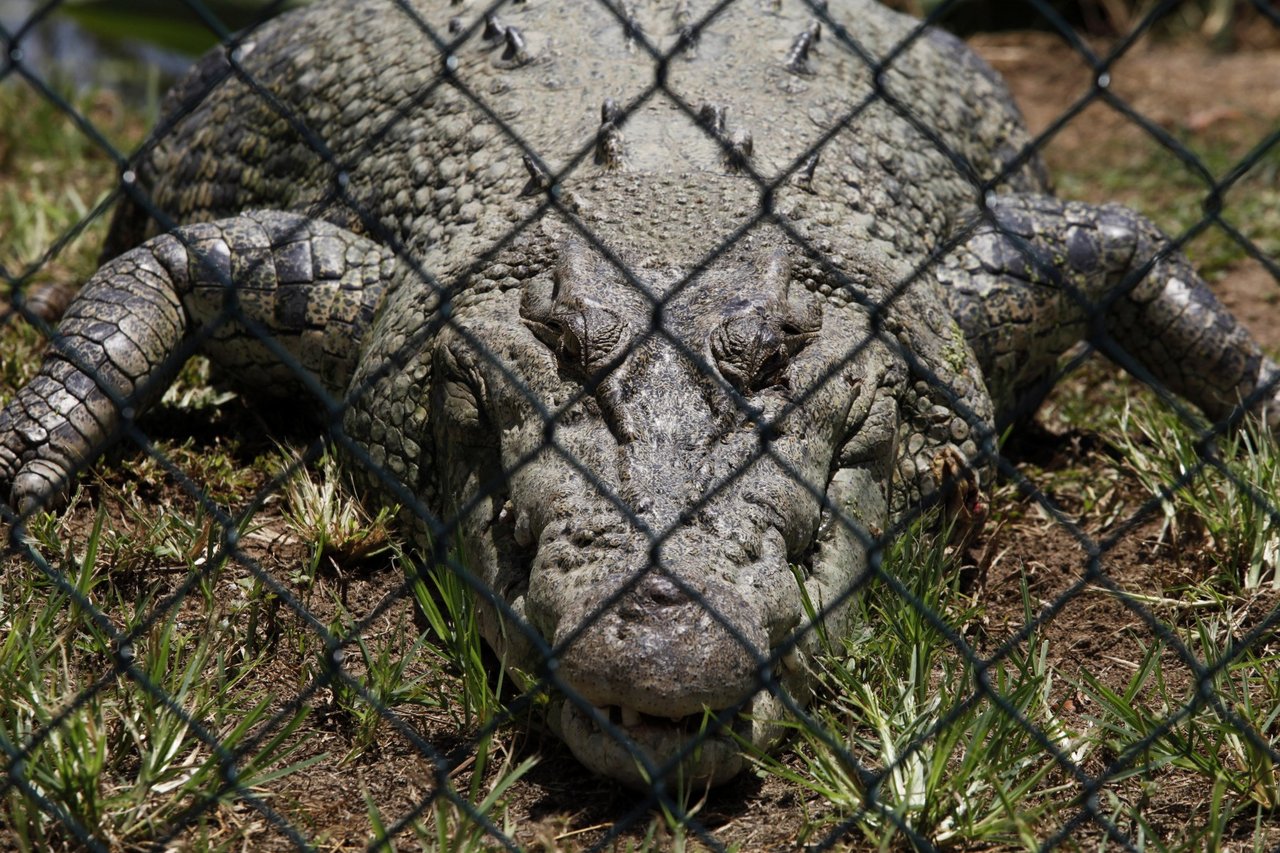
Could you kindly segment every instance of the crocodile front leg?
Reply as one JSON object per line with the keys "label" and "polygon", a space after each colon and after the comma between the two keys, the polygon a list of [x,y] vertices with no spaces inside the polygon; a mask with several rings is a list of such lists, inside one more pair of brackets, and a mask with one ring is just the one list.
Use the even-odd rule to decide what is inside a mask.
{"label": "crocodile front leg", "polygon": [[1280,414],[1280,390],[1268,388],[1278,368],[1208,289],[1185,256],[1171,248],[1169,239],[1151,222],[1130,209],[1115,205],[1098,206],[1035,195],[997,197],[990,205],[991,218],[944,260],[937,277],[946,284],[950,307],[979,360],[1002,422],[1029,416],[1048,390],[1059,356],[1084,339],[1124,367],[1190,401],[1214,420],[1227,416],[1244,400],[1256,411],[1268,410],[1274,422]]}
{"label": "crocodile front leg", "polygon": [[378,244],[327,223],[279,212],[255,212],[216,222],[186,226],[153,239],[108,263],[90,280],[65,315],[37,376],[0,412],[0,482],[11,483],[11,505],[24,515],[52,500],[120,434],[124,423],[137,417],[159,397],[188,356],[199,349],[258,396],[297,393],[298,386],[339,399],[350,381],[362,336],[380,302],[395,265],[390,252]]}

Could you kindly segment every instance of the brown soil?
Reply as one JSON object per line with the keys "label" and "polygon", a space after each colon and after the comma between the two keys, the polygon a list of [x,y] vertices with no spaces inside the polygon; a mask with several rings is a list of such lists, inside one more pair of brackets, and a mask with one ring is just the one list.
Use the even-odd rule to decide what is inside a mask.
{"label": "brown soil", "polygon": [[[972,553],[986,556],[980,648],[987,654],[1026,623],[1021,584],[1024,580],[1042,623],[1038,635],[1049,643],[1050,662],[1060,673],[1058,702],[1065,720],[1085,727],[1089,708],[1066,684],[1084,668],[1108,683],[1124,684],[1153,636],[1138,614],[1102,588],[1109,586],[1147,595],[1185,582],[1202,567],[1197,553],[1157,541],[1157,519],[1134,513],[1146,496],[1097,436],[1056,432],[1052,422],[1010,450],[1022,470],[1077,529],[1046,520],[1035,502],[1004,486],[984,538],[975,543]],[[293,760],[327,752],[327,760],[274,786],[270,806],[324,849],[363,849],[370,835],[369,798],[388,824],[419,806],[435,786],[434,769],[404,735],[384,724],[373,748],[344,763],[350,725],[336,711],[330,693],[323,689],[309,700],[315,711],[304,729],[306,747]],[[1280,124],[1280,49],[1219,56],[1199,47],[1142,44],[1112,68],[1110,90],[1159,126],[1193,138],[1206,134],[1257,141]],[[587,775],[552,737],[514,727],[500,733],[497,748],[517,757],[539,755],[539,764],[506,798],[517,843],[533,849],[619,848],[642,841],[653,810],[636,810],[637,795]],[[749,775],[708,797],[696,815],[705,843],[751,851],[796,849],[802,825],[832,810],[828,803],[772,776],[763,781]],[[1080,57],[1055,39],[1037,33],[979,37],[976,48],[1006,75],[1034,130],[1049,126],[1090,87],[1091,74]],[[1104,157],[1123,165],[1125,152],[1146,134],[1106,105],[1094,104],[1054,134],[1045,152],[1052,171],[1088,170]],[[338,616],[338,604],[358,618],[377,610],[401,579],[390,569],[361,575],[326,575],[304,602],[322,624]],[[1253,326],[1270,349],[1280,349],[1280,331],[1274,304],[1280,284],[1252,261],[1235,268],[1217,285],[1224,300]],[[302,548],[284,534],[277,506],[268,506],[246,551],[269,570],[285,572],[301,560]],[[1166,840],[1177,840],[1203,796],[1177,779],[1153,794],[1146,813]],[[404,715],[421,737],[446,756],[470,743],[452,719],[425,710]],[[290,844],[262,815],[240,805],[225,817],[244,832],[243,849],[284,849]],[[264,680],[282,698],[296,695],[311,659],[281,645]],[[403,599],[375,617],[364,634],[370,642],[393,636],[420,617]],[[1088,471],[1113,498],[1102,507],[1084,502],[1079,487],[1059,485],[1054,473],[1070,469]],[[1064,592],[1090,571],[1092,550],[1105,577],[1095,578],[1060,609],[1055,606]],[[1088,380],[1075,380],[1063,394],[1087,394],[1091,383],[1114,381],[1106,370],[1091,366]],[[1087,819],[1078,833],[1095,843],[1102,830]],[[1135,787],[1123,783],[1113,787],[1126,800],[1137,796]],[[93,510],[82,506],[74,510],[86,526],[92,522]],[[184,501],[175,488],[149,500]],[[297,622],[301,617],[281,606],[277,619]],[[256,423],[222,424],[217,427],[256,430]],[[1103,770],[1095,757],[1083,769],[1091,774]],[[1166,652],[1171,672],[1179,671],[1174,652]],[[112,489],[89,485],[92,494],[109,495]],[[462,781],[471,768],[465,764],[454,773]],[[624,826],[617,841],[608,839],[619,823]],[[858,844],[853,832],[837,844]],[[139,583],[165,584],[153,574]],[[1162,619],[1178,618],[1153,606]]]}

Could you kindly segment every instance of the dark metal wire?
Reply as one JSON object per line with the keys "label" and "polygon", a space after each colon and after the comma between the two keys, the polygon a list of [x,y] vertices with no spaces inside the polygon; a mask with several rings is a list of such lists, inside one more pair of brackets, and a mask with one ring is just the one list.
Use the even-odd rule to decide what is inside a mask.
{"label": "dark metal wire", "polygon": [[[556,660],[578,633],[552,647],[447,550],[469,505],[442,519],[341,431],[342,415],[382,377],[400,368],[411,353],[446,326],[482,351],[483,345],[445,311],[360,386],[335,400],[261,327],[243,314],[234,281],[223,279],[226,296],[220,316],[183,343],[173,358],[185,360],[223,324],[238,323],[295,372],[322,412],[327,431],[233,515],[218,505],[127,416],[120,435],[155,460],[218,525],[218,544],[209,558],[126,632],[77,590],[73,582],[22,539],[27,520],[0,502],[0,519],[13,530],[7,556],[21,555],[85,614],[118,651],[130,649],[158,624],[173,617],[189,593],[231,561],[263,585],[320,640],[326,649],[321,670],[244,741],[230,749],[121,651],[105,663],[102,673],[20,744],[0,738],[4,764],[0,797],[19,795],[58,821],[69,836],[89,850],[107,849],[97,833],[31,785],[27,762],[69,719],[119,678],[130,679],[187,725],[220,761],[222,788],[193,802],[151,840],[163,849],[228,794],[259,812],[287,843],[304,851],[315,843],[239,779],[238,769],[320,691],[339,684],[360,697],[434,768],[434,788],[369,843],[372,850],[388,847],[433,805],[447,799],[501,847],[518,850],[519,844],[455,790],[448,777],[494,731],[550,691],[558,691],[620,742],[626,735],[556,676]],[[858,776],[866,794],[861,808],[827,832],[814,849],[834,847],[871,814],[890,822],[919,850],[932,846],[879,796],[883,782],[976,704],[988,701],[1010,715],[1079,788],[1079,809],[1041,843],[1054,849],[1090,822],[1117,846],[1135,850],[1138,842],[1106,814],[1097,795],[1129,770],[1152,744],[1205,708],[1230,723],[1252,747],[1280,765],[1280,754],[1212,688],[1213,680],[1280,625],[1279,608],[1206,664],[1157,616],[1127,595],[1110,577],[1105,562],[1112,549],[1160,510],[1161,501],[1210,470],[1218,470],[1280,525],[1273,498],[1242,482],[1217,458],[1213,442],[1240,421],[1251,399],[1226,419],[1201,431],[1199,464],[1176,478],[1101,541],[1086,534],[1045,494],[998,453],[996,435],[979,434],[982,451],[1087,553],[1086,574],[984,658],[941,615],[934,613],[882,565],[886,548],[915,516],[882,534],[866,531],[829,503],[823,483],[806,483],[771,448],[772,423],[758,423],[759,449],[740,468],[712,486],[688,511],[694,514],[736,483],[749,467],[766,458],[802,485],[867,548],[870,572],[837,600],[824,604],[828,613],[876,579],[922,616],[971,667],[974,690],[911,742],[889,766],[870,768],[783,690],[771,673],[781,657],[804,638],[800,630],[765,658],[732,621],[700,601],[708,613],[755,661],[762,689],[773,693]],[[476,595],[488,601],[540,651],[545,663],[534,684],[468,742],[447,752],[430,743],[343,666],[342,652],[355,641],[333,634],[292,591],[239,546],[239,532],[298,469],[322,455],[326,441],[337,443],[430,529],[435,551],[417,558],[405,581],[342,634],[356,638],[398,601],[408,598],[431,565],[446,565]],[[1078,594],[1090,585],[1106,589],[1189,669],[1198,688],[1194,696],[1095,775],[1085,772],[1049,735],[1018,711],[988,678],[992,667],[1017,653]],[[1092,69],[1094,85],[991,180],[983,180],[966,160],[882,84],[883,74],[925,31],[923,24],[884,58],[876,59],[828,15],[824,1],[807,0],[841,49],[870,70],[877,87],[770,182],[743,163],[743,174],[761,189],[758,215],[724,241],[668,293],[658,298],[596,235],[569,217],[582,235],[653,308],[653,324],[640,339],[660,338],[719,383],[745,416],[757,415],[743,397],[661,323],[665,306],[754,226],[770,221],[817,257],[817,250],[772,214],[773,193],[876,101],[904,119],[973,183],[975,207],[984,212],[986,194],[1036,157],[1036,151],[1092,104],[1104,103],[1151,136],[1205,185],[1204,217],[1181,234],[1172,236],[1166,251],[1175,251],[1208,227],[1220,229],[1280,279],[1278,264],[1224,217],[1225,194],[1280,143],[1280,130],[1269,135],[1219,177],[1188,148],[1109,89],[1110,70],[1176,1],[1166,0],[1150,9],[1127,36],[1100,57],[1045,0],[1027,0]],[[313,130],[239,64],[237,49],[256,27],[234,34],[199,0],[182,0],[220,40],[223,57],[159,126],[142,154],[231,76],[257,94],[334,173],[324,205],[342,204],[447,307],[457,292],[438,281],[347,191],[344,175],[410,114],[393,115],[366,139],[364,150],[336,155]],[[133,179],[127,158],[25,59],[22,42],[46,22],[63,0],[48,0],[14,30],[0,28],[4,54],[0,84],[31,85],[114,163],[123,178],[110,196],[62,234],[25,270],[0,269],[12,313],[40,325],[22,293],[33,277],[122,196],[141,206],[167,230],[176,226]],[[651,571],[663,571],[662,546],[678,529],[650,530],[621,497],[556,440],[555,427],[581,397],[550,409],[496,358],[490,357],[509,383],[530,402],[547,424],[545,444],[515,463],[508,476],[548,452],[560,456],[649,541]],[[440,74],[418,95],[421,103],[443,86],[456,90],[536,164],[542,158],[473,91],[451,73],[447,59],[478,25],[448,38],[434,31],[402,0],[398,8],[440,58]],[[596,845],[601,850],[632,829],[653,807],[663,808],[712,850],[725,845],[668,790],[663,777],[698,746],[692,742],[666,767],[654,767],[638,752],[635,757],[658,782]],[[697,110],[666,86],[666,67],[686,44],[664,52],[637,31],[634,43],[654,60],[654,82],[620,110],[620,121],[655,97],[665,98],[696,122]],[[550,175],[541,205],[471,266],[480,270],[549,210],[562,210],[558,182],[593,154],[590,143],[575,154],[561,173]],[[877,317],[970,232],[957,233],[882,300],[871,305],[846,282],[847,295]],[[910,352],[899,352],[978,431],[981,421]],[[1149,379],[1119,341],[1103,336],[1090,343],[1122,366]],[[720,0],[687,31],[692,41],[732,4],[748,0]],[[847,361],[875,342],[898,347],[876,324],[871,337],[851,344]],[[621,600],[644,576],[639,573],[601,605],[598,615]],[[1280,27],[1280,13],[1263,0],[1251,0],[1254,9]],[[628,27],[625,9],[602,0],[603,12]],[[1193,416],[1164,389],[1156,390],[1184,420]],[[1146,269],[1134,273],[1110,298],[1117,299],[1140,280]],[[77,355],[55,334],[51,344],[75,363]],[[131,405],[93,376],[118,409]],[[928,24],[957,5],[953,0],[934,9]],[[482,488],[481,501],[502,491],[503,482]],[[671,572],[666,573],[688,596],[698,594]],[[284,4],[277,0],[259,19],[264,21]],[[602,367],[587,389],[618,365]],[[199,260],[199,248],[184,239],[185,249]],[[729,155],[728,140],[707,133]],[[1082,355],[1061,370],[1075,369]]]}

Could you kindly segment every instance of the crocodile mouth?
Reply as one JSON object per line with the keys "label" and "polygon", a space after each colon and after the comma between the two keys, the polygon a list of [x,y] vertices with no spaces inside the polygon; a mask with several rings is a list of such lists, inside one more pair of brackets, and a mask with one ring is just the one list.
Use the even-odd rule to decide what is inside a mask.
{"label": "crocodile mouth", "polygon": [[[597,707],[590,713],[566,700],[560,713],[561,736],[579,761],[595,772],[611,777],[635,788],[648,788],[651,784],[650,772],[662,773],[669,782],[700,786],[722,784],[738,774],[744,766],[743,744],[753,742],[753,720],[741,713],[707,711],[674,719],[652,715],[619,705]],[[601,721],[609,721],[608,729]]]}

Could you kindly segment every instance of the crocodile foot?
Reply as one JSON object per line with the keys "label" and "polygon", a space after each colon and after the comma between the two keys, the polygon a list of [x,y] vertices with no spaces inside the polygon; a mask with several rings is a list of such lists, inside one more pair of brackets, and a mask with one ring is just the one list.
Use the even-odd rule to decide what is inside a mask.
{"label": "crocodile foot", "polygon": [[979,471],[968,462],[954,445],[947,445],[935,457],[932,464],[932,471],[940,493],[944,525],[950,529],[952,542],[955,547],[963,550],[983,528],[989,513],[988,504],[982,491]]}

